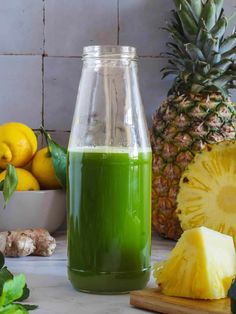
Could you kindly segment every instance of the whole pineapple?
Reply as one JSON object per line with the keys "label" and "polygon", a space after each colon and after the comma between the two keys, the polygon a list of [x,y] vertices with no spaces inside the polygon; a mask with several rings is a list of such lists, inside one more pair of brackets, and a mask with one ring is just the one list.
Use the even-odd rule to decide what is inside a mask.
{"label": "whole pineapple", "polygon": [[162,236],[174,239],[178,239],[182,232],[176,212],[176,201],[181,175],[196,153],[204,149],[205,145],[236,138],[236,105],[230,101],[230,89],[236,88],[236,64],[235,60],[236,52],[236,32],[229,36],[225,36],[226,29],[231,19],[225,16],[223,8],[223,0],[208,0],[204,2],[200,0],[174,0],[176,8],[172,13],[172,18],[166,29],[171,35],[173,41],[166,44],[169,48],[168,57],[168,66],[163,69],[164,77],[170,74],[176,76],[167,100],[162,103],[153,118],[153,124],[151,132],[151,138],[153,153],[153,189],[152,194],[153,226]]}

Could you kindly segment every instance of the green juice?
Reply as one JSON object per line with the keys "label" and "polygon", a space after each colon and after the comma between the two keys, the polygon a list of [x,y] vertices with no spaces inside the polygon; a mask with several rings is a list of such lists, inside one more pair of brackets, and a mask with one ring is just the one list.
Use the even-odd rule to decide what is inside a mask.
{"label": "green juice", "polygon": [[148,283],[150,272],[151,225],[151,152],[138,152],[134,155],[127,150],[115,149],[88,149],[83,151],[69,151],[68,160],[68,253],[69,263],[68,267],[69,279],[77,290],[100,293],[120,293],[143,288]]}

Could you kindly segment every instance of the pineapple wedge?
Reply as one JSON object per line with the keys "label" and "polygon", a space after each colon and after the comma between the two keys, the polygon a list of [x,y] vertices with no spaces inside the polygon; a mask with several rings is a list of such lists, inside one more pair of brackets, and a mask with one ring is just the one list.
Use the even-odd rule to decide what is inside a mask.
{"label": "pineapple wedge", "polygon": [[173,296],[202,299],[216,299],[225,298],[230,287],[233,279],[236,273],[236,258],[234,245],[232,237],[212,230],[205,227],[198,227],[184,232],[171,253],[167,261],[154,265],[154,276],[162,292],[167,295]]}

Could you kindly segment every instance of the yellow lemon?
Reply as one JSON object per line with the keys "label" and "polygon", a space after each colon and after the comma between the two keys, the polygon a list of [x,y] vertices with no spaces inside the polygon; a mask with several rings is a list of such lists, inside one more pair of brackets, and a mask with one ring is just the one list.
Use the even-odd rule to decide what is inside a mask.
{"label": "yellow lemon", "polygon": [[[24,169],[18,168],[16,168],[17,178],[18,176],[18,182],[16,190],[19,191],[27,191],[40,190],[40,186],[38,182],[34,176],[28,171]],[[4,170],[4,171],[0,173],[0,182],[4,180],[6,174],[6,170]]]}
{"label": "yellow lemon", "polygon": [[16,167],[23,167],[31,160],[37,149],[37,139],[32,129],[25,125],[21,123],[17,122],[10,122],[0,126],[0,168],[5,169],[8,163],[10,163]]}
{"label": "yellow lemon", "polygon": [[40,185],[43,189],[58,189],[62,187],[56,177],[53,165],[52,158],[49,153],[47,147],[45,147],[38,151],[35,155],[32,161],[32,169],[31,171],[38,181]]}

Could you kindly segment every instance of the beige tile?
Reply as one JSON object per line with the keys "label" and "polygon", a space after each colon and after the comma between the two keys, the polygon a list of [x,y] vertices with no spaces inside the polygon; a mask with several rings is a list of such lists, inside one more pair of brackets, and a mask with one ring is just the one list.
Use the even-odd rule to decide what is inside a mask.
{"label": "beige tile", "polygon": [[53,56],[57,55],[62,56],[80,56],[82,53],[83,46],[89,45],[116,44],[117,34],[117,0],[101,0],[97,1],[91,0],[46,0],[46,26],[45,30],[46,48],[46,52],[49,56]]}
{"label": "beige tile", "polygon": [[42,58],[39,56],[0,56],[0,99],[0,109],[1,107],[0,124],[9,121],[17,121],[25,123],[33,128],[39,128],[42,122]]}
{"label": "beige tile", "polygon": [[139,77],[141,93],[143,100],[144,107],[147,119],[149,126],[151,125],[151,119],[153,114],[158,107],[161,103],[167,96],[168,91],[171,86],[172,82],[172,78],[170,77],[163,80],[161,79],[162,75],[160,72],[161,68],[165,65],[166,60],[162,58],[139,58]]}
{"label": "beige tile", "polygon": [[165,25],[165,21],[169,19],[170,11],[173,7],[173,2],[169,0],[120,0],[119,20],[120,28],[119,36],[121,45],[132,45],[136,47],[139,55],[146,56],[156,56],[165,50],[165,43],[168,38],[168,34],[159,28],[166,26]]}
{"label": "beige tile", "polygon": [[53,58],[45,58],[45,74],[44,81],[45,85],[44,89],[45,93],[44,95],[45,117],[45,128],[53,130],[70,130],[73,116],[77,93],[81,71],[82,61],[77,58]]}
{"label": "beige tile", "polygon": [[0,5],[0,53],[15,53],[19,54],[26,53],[41,54],[43,49],[43,0],[1,0]]}

